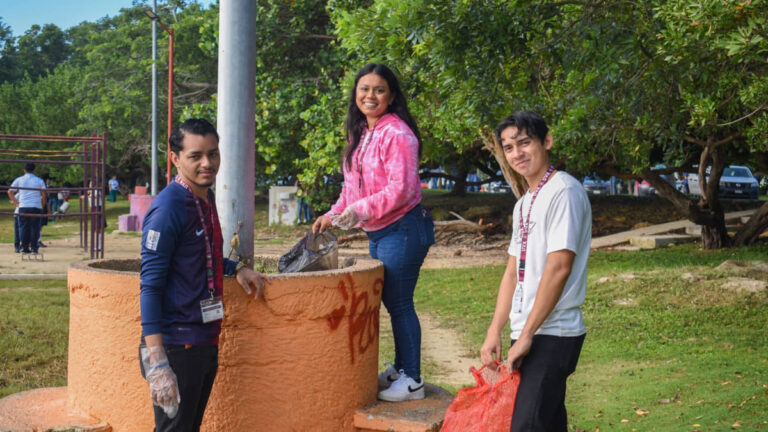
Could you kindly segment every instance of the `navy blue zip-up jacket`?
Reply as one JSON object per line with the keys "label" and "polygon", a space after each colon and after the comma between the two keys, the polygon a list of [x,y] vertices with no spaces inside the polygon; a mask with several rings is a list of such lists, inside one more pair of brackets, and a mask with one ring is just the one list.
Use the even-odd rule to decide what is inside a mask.
{"label": "navy blue zip-up jacket", "polygon": [[[144,219],[142,228],[140,290],[142,336],[162,333],[164,344],[217,345],[222,321],[203,323],[200,302],[210,297],[207,280],[205,234],[196,207],[194,195],[175,181],[157,195]],[[205,218],[209,237],[214,239],[214,273],[232,275],[238,262],[222,258],[221,229],[217,219],[212,227],[211,220],[207,214]],[[216,277],[215,296],[221,296],[223,289],[220,277]],[[213,193],[209,191],[209,205],[214,206]],[[217,230],[219,235],[213,235],[213,230]]]}

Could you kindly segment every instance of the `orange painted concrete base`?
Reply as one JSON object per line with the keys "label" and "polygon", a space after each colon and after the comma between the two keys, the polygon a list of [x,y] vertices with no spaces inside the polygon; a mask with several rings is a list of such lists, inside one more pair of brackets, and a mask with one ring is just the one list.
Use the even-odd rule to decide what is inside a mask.
{"label": "orange painted concrete base", "polygon": [[[203,422],[201,431],[311,431],[356,432],[353,420],[356,411],[370,405],[376,400],[377,382],[380,296],[383,285],[383,266],[379,261],[359,259],[349,267],[336,270],[293,274],[271,274],[262,299],[254,300],[232,279],[225,279],[224,290],[225,313],[219,347],[219,368]],[[68,371],[68,408],[71,412],[103,419],[117,432],[150,431],[153,423],[147,385],[139,373],[138,348],[140,338],[139,277],[137,259],[72,263],[67,274],[70,299],[70,321]]]}
{"label": "orange painted concrete base", "polygon": [[[359,260],[348,268],[332,271],[287,275],[270,275],[264,298],[256,301],[245,295],[234,279],[224,281],[225,315],[220,342],[219,369],[203,423],[203,432],[264,431],[372,432],[376,431],[415,432],[437,431],[451,397],[445,390],[427,384],[427,399],[396,404],[376,401],[378,356],[378,325],[383,266],[375,260]],[[151,430],[153,423],[147,387],[139,372],[138,347],[140,332],[138,261],[133,260],[72,263],[69,270],[70,316],[68,387],[34,390],[0,399],[0,431],[74,430],[80,432],[126,432]]]}
{"label": "orange painted concrete base", "polygon": [[25,432],[32,432],[54,430],[71,430],[79,432],[112,432],[112,428],[107,424],[92,418],[69,413],[66,406],[67,398],[67,387],[58,387],[54,388],[44,388],[22,392],[0,399],[0,431]]}
{"label": "orange painted concrete base", "polygon": [[[68,412],[66,407],[67,395],[67,387],[57,387],[32,390],[16,394],[0,399],[0,432],[32,432],[54,430],[70,430],[78,432],[114,432],[110,425],[92,418],[75,415]],[[440,429],[445,411],[452,401],[452,395],[442,388],[426,383],[426,398],[422,400],[397,403],[378,401],[366,408],[357,411],[354,416],[355,432],[436,432]]]}

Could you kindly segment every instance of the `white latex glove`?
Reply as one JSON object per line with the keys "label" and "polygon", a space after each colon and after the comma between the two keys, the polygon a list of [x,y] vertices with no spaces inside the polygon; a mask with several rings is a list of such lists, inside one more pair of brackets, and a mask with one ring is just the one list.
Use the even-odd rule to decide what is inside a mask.
{"label": "white latex glove", "polygon": [[348,230],[354,227],[359,223],[360,219],[352,206],[348,206],[340,215],[331,215],[332,224],[337,227],[343,230]]}
{"label": "white latex glove", "polygon": [[152,347],[142,347],[141,352],[142,362],[144,367],[146,379],[149,385],[151,399],[154,405],[161,407],[169,418],[173,418],[177,415],[180,398],[177,380],[176,376],[170,366],[165,352],[163,346],[154,346]]}

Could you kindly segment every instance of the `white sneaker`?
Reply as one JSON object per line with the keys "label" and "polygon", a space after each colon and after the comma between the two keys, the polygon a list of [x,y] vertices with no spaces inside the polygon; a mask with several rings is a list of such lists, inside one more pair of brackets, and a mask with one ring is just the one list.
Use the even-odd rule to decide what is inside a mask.
{"label": "white sneaker", "polygon": [[389,366],[383,371],[378,374],[378,387],[388,387],[402,375],[395,369],[392,363],[388,362],[384,364]]}
{"label": "white sneaker", "polygon": [[399,371],[400,376],[389,388],[378,393],[378,399],[391,402],[398,402],[410,400],[424,399],[425,395],[424,388],[424,383],[423,378],[418,382],[406,375],[403,370]]}

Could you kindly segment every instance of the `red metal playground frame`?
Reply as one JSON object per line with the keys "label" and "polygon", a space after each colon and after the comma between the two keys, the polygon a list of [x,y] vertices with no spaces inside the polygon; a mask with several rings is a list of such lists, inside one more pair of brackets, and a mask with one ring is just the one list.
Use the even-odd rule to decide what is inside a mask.
{"label": "red metal playground frame", "polygon": [[[23,214],[18,216],[47,217],[78,217],[80,221],[80,245],[85,251],[89,251],[91,259],[104,257],[105,194],[107,141],[105,134],[88,137],[16,135],[0,134],[0,142],[13,141],[30,141],[43,143],[50,148],[42,149],[22,149],[0,148],[0,163],[20,163],[19,176],[23,173],[23,164],[30,162],[41,165],[49,164],[54,165],[82,166],[83,176],[83,183],[81,187],[58,187],[45,190],[49,193],[57,193],[61,191],[69,191],[78,195],[91,196],[93,200],[79,198],[79,209],[61,214],[46,213],[41,215],[31,214]],[[82,143],[82,150],[64,150],[50,149],[53,143]],[[0,193],[6,194],[11,185],[0,185]],[[3,211],[0,215],[14,215],[13,212]],[[32,188],[14,188],[16,189],[41,190]]]}

